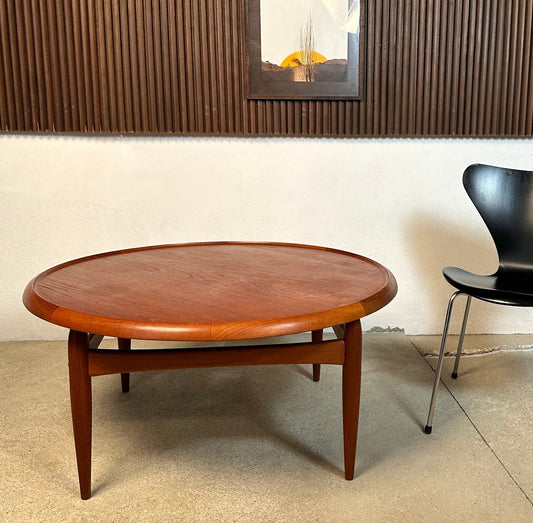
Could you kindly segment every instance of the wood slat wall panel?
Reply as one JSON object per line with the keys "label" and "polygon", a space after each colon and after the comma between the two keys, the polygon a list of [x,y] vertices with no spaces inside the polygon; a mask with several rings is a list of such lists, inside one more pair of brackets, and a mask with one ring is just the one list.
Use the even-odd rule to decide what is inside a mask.
{"label": "wood slat wall panel", "polygon": [[367,0],[364,96],[360,101],[246,100],[244,21],[243,0],[0,0],[0,131],[119,133],[151,133],[316,136],[486,136],[531,137],[533,133],[533,0]]}

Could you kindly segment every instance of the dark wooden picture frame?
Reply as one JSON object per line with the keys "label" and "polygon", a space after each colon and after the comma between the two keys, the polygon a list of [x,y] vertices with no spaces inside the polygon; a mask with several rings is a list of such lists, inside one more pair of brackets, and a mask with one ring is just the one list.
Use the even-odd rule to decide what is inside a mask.
{"label": "dark wooden picture frame", "polygon": [[[261,0],[245,0],[247,71],[247,98],[252,99],[279,99],[340,100],[360,100],[363,96],[364,47],[366,0],[351,0],[359,2],[359,25],[357,33],[346,33],[346,57],[341,60],[332,57],[322,63],[312,63],[312,71],[298,60],[306,53],[301,49],[293,53],[297,65],[292,67],[267,61],[263,56],[262,39]],[[309,33],[312,37],[311,19],[309,19]],[[315,60],[308,59],[310,64]],[[291,0],[284,1],[290,4]],[[299,79],[295,80],[297,74]]]}

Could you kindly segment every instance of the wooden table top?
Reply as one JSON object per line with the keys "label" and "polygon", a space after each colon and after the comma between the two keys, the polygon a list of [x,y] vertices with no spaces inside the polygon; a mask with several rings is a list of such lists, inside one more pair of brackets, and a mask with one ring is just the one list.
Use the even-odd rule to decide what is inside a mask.
{"label": "wooden table top", "polygon": [[381,308],[394,298],[397,288],[394,276],[377,262],[351,253],[318,247],[288,244],[219,242],[215,243],[167,245],[119,251],[92,256],[61,264],[42,273],[32,280],[25,289],[23,300],[29,311],[46,321],[79,331],[124,338],[162,340],[233,340],[283,335],[315,330],[356,320]]}

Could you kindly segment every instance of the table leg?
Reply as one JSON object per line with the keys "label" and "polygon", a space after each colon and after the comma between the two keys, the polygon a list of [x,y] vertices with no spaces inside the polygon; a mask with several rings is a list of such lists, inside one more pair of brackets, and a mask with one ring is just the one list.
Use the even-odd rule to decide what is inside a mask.
{"label": "table leg", "polygon": [[345,360],[343,365],[342,382],[343,416],[344,450],[345,472],[345,479],[350,480],[354,479],[355,459],[356,453],[360,398],[362,351],[362,333],[360,320],[346,324],[344,337],[345,345]]}
{"label": "table leg", "polygon": [[91,453],[92,419],[92,402],[91,379],[88,366],[89,346],[87,334],[72,330],[69,335],[68,346],[68,353],[71,405],[73,426],[81,499],[87,499],[91,498]]}
{"label": "table leg", "polygon": [[[319,342],[323,340],[323,329],[319,329],[321,330],[312,331],[312,342]],[[320,379],[320,374],[321,368],[320,364],[313,364],[313,381],[318,382]]]}
{"label": "table leg", "polygon": [[[122,392],[128,392],[130,388],[130,373],[121,373],[121,378]],[[118,346],[119,350],[126,351],[131,350],[131,339],[118,338]]]}

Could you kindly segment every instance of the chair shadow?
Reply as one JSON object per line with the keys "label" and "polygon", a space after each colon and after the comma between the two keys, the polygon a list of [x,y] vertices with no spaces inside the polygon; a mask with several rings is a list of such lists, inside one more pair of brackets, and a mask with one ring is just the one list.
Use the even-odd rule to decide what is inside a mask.
{"label": "chair shadow", "polygon": [[[446,266],[456,266],[480,274],[492,274],[498,266],[498,257],[493,241],[484,225],[477,226],[449,220],[439,219],[434,215],[418,213],[412,216],[406,227],[406,243],[410,248],[417,271],[418,287],[412,294],[419,297],[425,305],[424,320],[425,325],[436,325],[436,334],[441,332],[448,300],[454,290],[445,280],[442,275],[442,269]],[[462,313],[454,312],[449,333],[453,333],[459,330]],[[474,313],[469,322],[469,327],[476,327],[476,318]],[[497,317],[497,312],[487,307],[487,315]]]}

